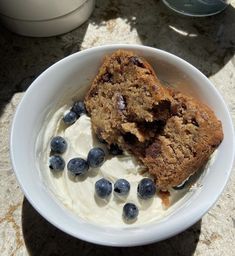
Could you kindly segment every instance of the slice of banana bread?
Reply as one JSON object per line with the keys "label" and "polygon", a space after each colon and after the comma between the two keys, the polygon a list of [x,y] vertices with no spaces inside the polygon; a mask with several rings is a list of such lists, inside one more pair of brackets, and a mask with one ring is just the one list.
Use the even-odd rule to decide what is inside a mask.
{"label": "slice of banana bread", "polygon": [[149,172],[155,177],[158,187],[165,190],[178,185],[201,167],[206,162],[213,151],[219,145],[223,138],[222,126],[215,116],[212,110],[200,102],[194,99],[172,89],[162,86],[150,65],[144,59],[129,51],[119,50],[106,57],[85,98],[85,103],[88,113],[90,114],[93,128],[98,137],[110,144],[116,144],[130,152],[140,161],[144,164]]}

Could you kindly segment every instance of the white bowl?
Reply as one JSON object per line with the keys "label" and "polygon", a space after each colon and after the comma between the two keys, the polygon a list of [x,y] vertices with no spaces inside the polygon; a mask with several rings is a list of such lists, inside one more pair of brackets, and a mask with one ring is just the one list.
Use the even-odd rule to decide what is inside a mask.
{"label": "white bowl", "polygon": [[[38,77],[28,89],[17,109],[12,126],[11,137],[11,156],[14,170],[25,196],[39,213],[55,226],[73,236],[94,243],[113,246],[131,246],[147,244],[168,238],[186,229],[198,221],[214,204],[223,190],[229,177],[234,157],[235,147],[232,121],[225,103],[213,84],[197,69],[182,59],[164,51],[148,47],[136,45],[109,45],[89,49],[74,54],[60,61],[49,68]],[[120,48],[132,50],[144,57],[152,64],[160,78],[176,85],[183,90],[195,95],[210,106],[215,112],[218,118],[223,122],[224,139],[219,148],[215,159],[210,168],[201,179],[202,187],[191,193],[190,197],[180,207],[167,217],[157,222],[134,228],[105,228],[88,223],[65,210],[49,193],[42,180],[36,162],[35,143],[39,131],[49,110],[56,106],[57,101],[69,93],[73,95],[81,89],[87,88],[94,77],[101,63],[104,56]]]}

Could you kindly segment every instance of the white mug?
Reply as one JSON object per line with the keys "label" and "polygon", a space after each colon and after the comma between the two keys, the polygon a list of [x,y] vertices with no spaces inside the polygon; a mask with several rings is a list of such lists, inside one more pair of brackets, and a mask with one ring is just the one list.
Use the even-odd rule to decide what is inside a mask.
{"label": "white mug", "polygon": [[4,24],[11,30],[19,34],[30,36],[51,36],[60,34],[65,33],[79,26],[86,21],[89,17],[94,8],[95,0],[0,0],[0,17]]}

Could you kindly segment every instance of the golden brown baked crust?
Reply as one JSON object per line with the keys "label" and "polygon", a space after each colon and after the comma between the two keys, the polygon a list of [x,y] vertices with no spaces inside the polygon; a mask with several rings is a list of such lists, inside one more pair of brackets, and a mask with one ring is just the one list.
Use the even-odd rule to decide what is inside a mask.
{"label": "golden brown baked crust", "polygon": [[144,59],[129,51],[118,50],[110,56],[106,57],[85,99],[86,108],[91,117],[93,129],[98,136],[109,144],[116,144],[132,153],[135,157],[145,165],[150,173],[155,177],[158,187],[165,190],[177,185],[181,183],[192,174],[205,164],[211,154],[223,139],[223,135],[221,123],[216,117],[211,109],[195,99],[169,88],[162,86],[152,68]]}

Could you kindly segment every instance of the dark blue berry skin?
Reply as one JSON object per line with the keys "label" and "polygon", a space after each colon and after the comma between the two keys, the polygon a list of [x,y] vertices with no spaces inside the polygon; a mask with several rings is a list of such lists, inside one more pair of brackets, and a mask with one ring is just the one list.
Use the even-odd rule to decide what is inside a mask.
{"label": "dark blue berry skin", "polygon": [[70,159],[67,165],[68,172],[69,170],[73,175],[78,176],[84,174],[88,171],[89,167],[89,166],[86,160],[85,160],[81,158],[72,158],[74,159]]}
{"label": "dark blue berry skin", "polygon": [[60,171],[64,170],[65,164],[65,162],[61,156],[57,155],[54,155],[50,157],[49,162],[49,168],[54,171]]}
{"label": "dark blue berry skin", "polygon": [[53,137],[50,144],[51,149],[54,153],[58,153],[60,154],[65,152],[67,148],[67,143],[64,138],[63,138],[60,136],[55,136],[57,137]]}
{"label": "dark blue berry skin", "polygon": [[127,180],[123,179],[119,179],[115,182],[114,187],[114,191],[117,195],[124,196],[128,195],[128,194],[130,190],[130,184]]}
{"label": "dark blue berry skin", "polygon": [[71,111],[75,112],[76,113],[78,117],[82,115],[82,114],[86,114],[87,112],[85,107],[84,102],[80,101],[76,102],[75,102],[71,109]]}
{"label": "dark blue berry skin", "polygon": [[139,211],[136,205],[131,203],[126,203],[123,208],[123,218],[127,221],[132,221],[136,219],[139,213]]}
{"label": "dark blue berry skin", "polygon": [[137,192],[138,192],[138,196],[142,199],[149,199],[153,197],[155,195],[156,191],[156,187],[153,180],[149,178],[145,178],[141,180],[138,185]]}
{"label": "dark blue berry skin", "polygon": [[104,178],[103,178],[99,180],[95,183],[95,191],[97,196],[103,199],[108,198],[112,191],[112,183],[108,180]]}
{"label": "dark blue berry skin", "polygon": [[119,148],[118,145],[114,144],[111,144],[109,149],[109,153],[113,155],[121,155],[123,153],[122,149]]}
{"label": "dark blue berry skin", "polygon": [[78,118],[77,114],[75,112],[71,111],[68,112],[68,113],[64,115],[63,120],[65,124],[70,125],[74,123],[75,123]]}
{"label": "dark blue berry skin", "polygon": [[96,147],[98,148],[93,148],[89,151],[87,159],[89,166],[94,168],[99,167],[102,165],[105,159],[105,153],[103,149]]}

